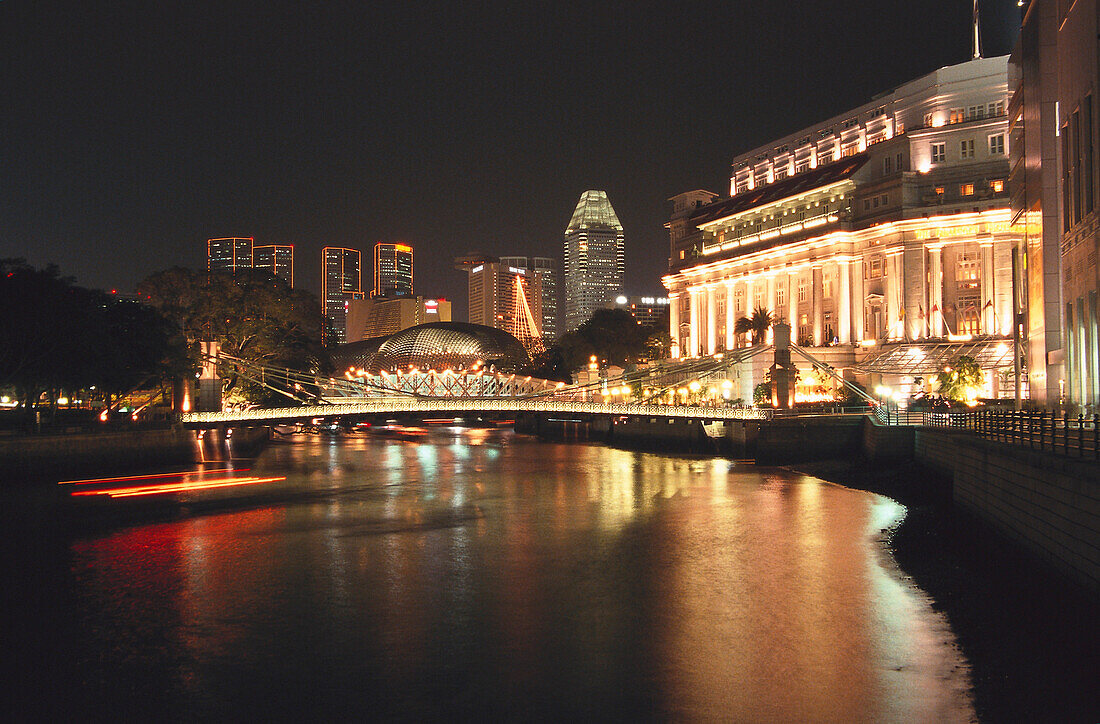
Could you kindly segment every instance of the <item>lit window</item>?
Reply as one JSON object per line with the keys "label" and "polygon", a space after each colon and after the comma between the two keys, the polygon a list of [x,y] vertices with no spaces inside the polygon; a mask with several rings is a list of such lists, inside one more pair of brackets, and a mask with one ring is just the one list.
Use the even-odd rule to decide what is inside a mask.
{"label": "lit window", "polygon": [[944,195],[945,191],[944,187],[940,186],[935,188],[935,193],[940,196]]}
{"label": "lit window", "polygon": [[949,123],[953,124],[965,122],[966,118],[965,110],[962,108],[954,108],[950,110]]}
{"label": "lit window", "polygon": [[1005,152],[1005,143],[1004,134],[997,134],[989,136],[989,150],[991,155],[1003,155]]}
{"label": "lit window", "polygon": [[960,185],[960,194],[964,196],[969,196],[974,194],[974,183],[966,183]]}
{"label": "lit window", "polygon": [[946,155],[945,150],[946,144],[942,142],[931,144],[931,159],[932,163],[940,163],[945,161]]}
{"label": "lit window", "polygon": [[923,123],[924,121],[924,127],[931,127],[933,124],[933,113],[929,112],[929,113],[924,114]]}
{"label": "lit window", "polygon": [[974,158],[974,139],[967,139],[960,142],[960,157],[963,159]]}
{"label": "lit window", "polygon": [[1002,179],[995,179],[990,182],[990,186],[993,192],[997,193],[1001,193],[1004,188],[1004,183]]}

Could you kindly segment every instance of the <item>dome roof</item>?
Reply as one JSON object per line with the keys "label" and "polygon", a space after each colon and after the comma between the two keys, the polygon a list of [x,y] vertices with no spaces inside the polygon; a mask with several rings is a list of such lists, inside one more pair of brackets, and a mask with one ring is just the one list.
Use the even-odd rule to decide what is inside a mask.
{"label": "dome roof", "polygon": [[422,370],[463,369],[480,362],[506,368],[529,364],[529,356],[520,341],[505,331],[486,326],[459,322],[433,322],[412,327],[381,339],[342,346],[333,357],[337,369],[353,366],[371,371],[417,368]]}

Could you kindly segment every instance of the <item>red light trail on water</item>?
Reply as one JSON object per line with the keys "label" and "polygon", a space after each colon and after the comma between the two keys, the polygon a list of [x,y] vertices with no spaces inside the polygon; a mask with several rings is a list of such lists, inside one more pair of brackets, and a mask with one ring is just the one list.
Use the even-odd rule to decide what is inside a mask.
{"label": "red light trail on water", "polygon": [[[106,496],[112,498],[132,497],[163,494],[183,493],[221,488],[252,485],[285,480],[285,476],[271,477],[245,476],[232,476],[216,478],[200,477],[217,473],[239,473],[250,472],[248,468],[240,469],[224,468],[208,470],[102,478],[67,481],[61,481],[60,485],[101,485],[113,483],[132,483],[124,486],[74,490],[70,492],[70,497]],[[131,484],[137,481],[169,479],[165,482],[144,484]],[[195,479],[184,479],[189,476],[196,476]]]}

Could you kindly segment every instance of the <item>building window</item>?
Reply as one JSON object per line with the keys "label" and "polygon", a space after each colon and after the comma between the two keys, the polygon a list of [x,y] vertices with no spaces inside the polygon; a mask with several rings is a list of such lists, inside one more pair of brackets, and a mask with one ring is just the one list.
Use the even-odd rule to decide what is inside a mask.
{"label": "building window", "polygon": [[960,185],[960,194],[964,196],[970,196],[974,194],[974,183],[965,183]]}
{"label": "building window", "polygon": [[967,118],[970,120],[982,120],[985,116],[985,105],[970,106],[968,109]]}
{"label": "building window", "polygon": [[960,158],[965,159],[974,158],[974,139],[966,139],[961,141],[960,142]]}
{"label": "building window", "polygon": [[776,305],[781,308],[785,306],[786,300],[786,289],[780,285],[776,290]]}
{"label": "building window", "polygon": [[883,158],[883,173],[888,174],[892,173],[892,159],[889,155]]}
{"label": "building window", "polygon": [[990,102],[987,107],[987,113],[989,117],[996,117],[1004,114],[1004,101],[999,101],[997,102]]}
{"label": "building window", "polygon": [[805,302],[807,297],[807,285],[804,281],[800,280],[798,286],[798,302]]}
{"label": "building window", "polygon": [[990,181],[990,186],[991,190],[995,193],[999,193],[1003,192],[1004,187],[1004,183],[1003,179],[994,179]]}
{"label": "building window", "polygon": [[937,186],[939,187],[935,187],[934,191],[937,196],[943,196],[945,192],[945,188],[941,186]]}
{"label": "building window", "polygon": [[795,169],[795,173],[801,173],[808,170],[809,166],[808,162],[797,163]]}
{"label": "building window", "polygon": [[878,198],[877,196],[873,198],[873,206],[874,208],[878,208],[880,201],[879,196]]}
{"label": "building window", "polygon": [[923,119],[923,123],[924,127],[931,127],[933,122],[933,113],[929,112],[930,113],[925,113]]}
{"label": "building window", "polygon": [[883,194],[880,198],[881,198],[881,202],[882,206],[886,206],[888,203],[888,196],[887,194]]}
{"label": "building window", "polygon": [[991,155],[1003,155],[1005,152],[1004,134],[989,135],[989,151]]}
{"label": "building window", "polygon": [[879,257],[871,260],[870,265],[870,278],[879,278],[882,274],[882,261]]}
{"label": "building window", "polygon": [[871,207],[871,202],[869,199],[865,199],[863,203],[864,209],[865,212],[870,211]]}
{"label": "building window", "polygon": [[965,109],[961,108],[951,108],[949,116],[949,123],[954,124],[963,122],[966,120]]}
{"label": "building window", "polygon": [[945,149],[946,145],[945,142],[931,143],[931,159],[932,163],[940,163],[945,161]]}
{"label": "building window", "polygon": [[904,171],[903,162],[903,154],[899,152],[896,156],[896,168],[898,172]]}

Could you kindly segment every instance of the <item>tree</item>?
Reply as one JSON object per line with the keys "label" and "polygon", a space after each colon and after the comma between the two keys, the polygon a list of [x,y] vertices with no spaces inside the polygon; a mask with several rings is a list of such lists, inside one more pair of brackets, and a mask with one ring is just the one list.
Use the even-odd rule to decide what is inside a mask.
{"label": "tree", "polygon": [[738,334],[751,334],[752,344],[756,345],[765,339],[767,332],[775,321],[770,311],[762,307],[757,307],[752,313],[751,317],[741,317],[735,323],[734,331]]}
{"label": "tree", "polygon": [[588,363],[591,356],[595,355],[600,360],[612,364],[623,366],[647,357],[646,345],[650,330],[640,326],[629,311],[621,309],[599,309],[575,331],[564,334],[559,343],[565,362],[571,370]]}
{"label": "tree", "polygon": [[[193,272],[186,269],[174,268],[154,274],[139,284],[138,292],[167,315],[177,320],[189,340],[218,341],[220,349],[228,355],[258,364],[315,374],[328,371],[331,366],[327,352],[320,341],[324,320],[319,304],[313,294],[292,288],[282,279],[264,271],[239,271],[235,274]],[[228,379],[226,392],[238,394],[249,402],[266,403],[279,395],[233,371],[224,371]]]}
{"label": "tree", "polygon": [[972,402],[977,399],[984,381],[984,375],[976,360],[972,357],[964,355],[956,359],[954,363],[944,368],[937,376],[940,394],[953,401],[960,402]]}

